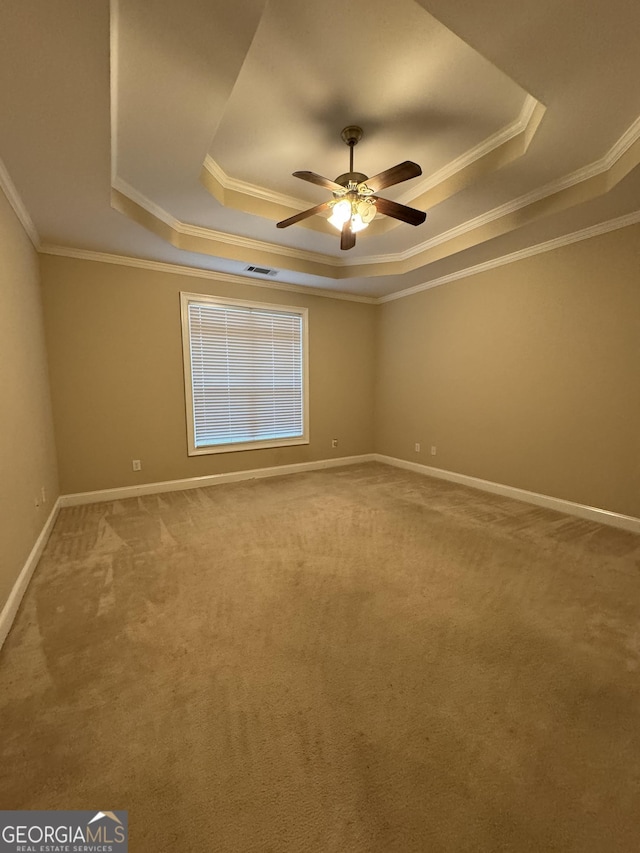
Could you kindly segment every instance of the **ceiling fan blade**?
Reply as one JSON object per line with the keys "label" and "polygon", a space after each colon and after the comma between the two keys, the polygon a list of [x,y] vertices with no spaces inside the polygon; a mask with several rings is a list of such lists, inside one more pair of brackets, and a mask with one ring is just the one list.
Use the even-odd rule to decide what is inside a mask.
{"label": "ceiling fan blade", "polygon": [[350,226],[350,220],[344,223],[341,233],[341,242],[340,246],[341,250],[347,250],[353,248],[356,243],[356,238]]}
{"label": "ceiling fan blade", "polygon": [[383,198],[375,197],[374,201],[378,212],[415,226],[422,224],[425,221],[427,214],[423,211]]}
{"label": "ceiling fan blade", "polygon": [[293,176],[325,188],[335,192],[339,192],[344,193],[345,189],[344,187],[311,171],[295,171]]}
{"label": "ceiling fan blade", "polygon": [[331,202],[324,202],[322,203],[277,223],[277,228],[284,228],[297,223],[304,219],[319,213],[327,209],[331,206]]}
{"label": "ceiling fan blade", "polygon": [[411,161],[405,161],[372,177],[363,182],[369,188],[374,191],[378,191],[391,186],[421,175],[422,171],[419,165]]}

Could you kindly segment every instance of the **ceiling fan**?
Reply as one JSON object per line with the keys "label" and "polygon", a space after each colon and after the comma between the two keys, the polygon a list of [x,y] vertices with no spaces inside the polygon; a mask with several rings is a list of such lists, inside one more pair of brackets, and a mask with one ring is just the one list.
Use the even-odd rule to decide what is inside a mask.
{"label": "ceiling fan", "polygon": [[377,191],[422,175],[421,166],[411,161],[405,161],[370,178],[364,174],[353,170],[353,149],[364,134],[359,126],[349,126],[343,129],[341,136],[350,149],[350,159],[349,172],[339,175],[334,182],[311,171],[294,171],[293,176],[333,191],[332,199],[277,223],[277,228],[284,228],[297,223],[304,219],[327,210],[333,211],[328,221],[341,231],[341,250],[354,248],[356,241],[355,234],[368,226],[378,212],[415,226],[422,224],[426,218],[426,213],[399,203],[376,196]]}

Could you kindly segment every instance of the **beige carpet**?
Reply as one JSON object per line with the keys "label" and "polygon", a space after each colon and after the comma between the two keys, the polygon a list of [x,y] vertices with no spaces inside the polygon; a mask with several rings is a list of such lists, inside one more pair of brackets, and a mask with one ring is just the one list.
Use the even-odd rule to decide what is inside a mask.
{"label": "beige carpet", "polygon": [[371,464],[63,510],[0,659],[0,803],[2,808],[128,809],[132,852],[253,853],[429,853],[471,851],[566,851],[607,853],[640,850],[640,537],[380,465]]}

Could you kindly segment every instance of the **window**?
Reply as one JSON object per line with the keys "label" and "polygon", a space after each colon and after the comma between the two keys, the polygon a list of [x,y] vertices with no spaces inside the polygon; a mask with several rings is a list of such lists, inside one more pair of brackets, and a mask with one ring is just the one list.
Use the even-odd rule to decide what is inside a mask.
{"label": "window", "polygon": [[307,309],[248,302],[181,292],[181,303],[188,441],[188,455],[195,455],[308,443]]}

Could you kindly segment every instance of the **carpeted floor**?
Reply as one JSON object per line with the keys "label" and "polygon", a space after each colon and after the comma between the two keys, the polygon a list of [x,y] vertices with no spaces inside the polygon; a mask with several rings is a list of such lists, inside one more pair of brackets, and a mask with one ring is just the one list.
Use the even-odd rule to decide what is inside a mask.
{"label": "carpeted floor", "polygon": [[134,853],[415,853],[510,851],[605,853],[640,850],[640,537],[382,465],[372,464],[63,509],[0,658],[0,808],[127,809]]}

